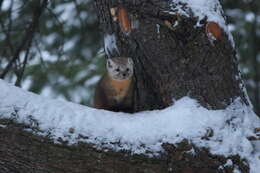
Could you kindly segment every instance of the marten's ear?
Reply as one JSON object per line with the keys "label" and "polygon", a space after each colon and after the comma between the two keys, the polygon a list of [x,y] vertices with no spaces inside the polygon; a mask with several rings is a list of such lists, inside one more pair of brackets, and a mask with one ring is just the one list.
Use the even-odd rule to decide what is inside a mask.
{"label": "marten's ear", "polygon": [[128,58],[128,63],[132,65],[133,65],[133,61],[132,58]]}
{"label": "marten's ear", "polygon": [[112,68],[114,63],[112,59],[107,59],[107,66],[108,68]]}

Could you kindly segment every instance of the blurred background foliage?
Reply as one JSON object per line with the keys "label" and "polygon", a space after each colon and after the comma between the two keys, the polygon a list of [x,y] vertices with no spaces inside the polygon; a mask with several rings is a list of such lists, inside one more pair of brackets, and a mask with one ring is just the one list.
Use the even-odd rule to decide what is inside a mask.
{"label": "blurred background foliage", "polygon": [[260,116],[260,0],[221,0],[225,13],[227,17],[227,21],[229,28],[233,35],[238,53],[240,69],[247,89],[247,91],[252,103],[253,103],[255,112]]}
{"label": "blurred background foliage", "polygon": [[[34,35],[33,42],[30,51],[29,60],[24,73],[23,79],[20,85],[24,89],[50,97],[64,99],[83,104],[89,105],[92,97],[94,85],[98,80],[103,71],[103,67],[104,59],[102,53],[100,53],[102,46],[101,32],[99,30],[97,17],[95,11],[93,2],[89,0],[56,0],[50,1],[40,19],[38,30]],[[20,45],[19,41],[24,34],[24,30],[32,18],[33,12],[32,8],[38,4],[41,0],[1,0],[0,23],[2,23],[0,29],[0,74],[10,58],[12,53],[6,45],[6,41],[7,36],[3,30],[8,30],[11,22],[12,28],[10,32],[10,42],[14,45]],[[14,69],[5,76],[5,79],[13,83],[17,82],[17,74],[19,70],[19,62],[16,63]],[[20,53],[21,63],[24,58],[25,50]]]}
{"label": "blurred background foliage", "polygon": [[[0,76],[6,80],[33,92],[54,98],[64,99],[83,104],[90,105],[94,87],[104,70],[104,59],[102,34],[99,28],[93,0],[60,0],[58,1],[50,1],[39,19],[39,25],[33,35],[32,41],[29,45],[30,49],[23,48],[19,53],[19,57],[15,62],[10,70],[4,77]],[[234,37],[239,56],[240,67],[247,89],[249,95],[254,105],[255,111],[260,115],[260,56],[260,0],[220,0],[226,13],[229,28],[232,32]],[[33,17],[33,8],[45,0],[0,0],[0,75],[4,70],[19,45],[24,45],[21,41],[29,27]],[[28,63],[26,67],[23,72],[23,67],[24,63]],[[23,74],[22,80],[19,78]]]}

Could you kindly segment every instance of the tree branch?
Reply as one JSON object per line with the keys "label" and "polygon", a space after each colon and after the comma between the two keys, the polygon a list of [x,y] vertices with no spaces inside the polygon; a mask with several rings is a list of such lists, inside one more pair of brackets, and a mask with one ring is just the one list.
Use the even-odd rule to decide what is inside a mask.
{"label": "tree branch", "polygon": [[25,57],[24,55],[24,60],[22,64],[22,69],[20,69],[19,74],[18,72],[16,83],[15,81],[15,86],[21,86],[21,82],[25,69],[28,59],[31,45],[31,44],[32,43],[28,44],[28,46],[26,50]]}
{"label": "tree branch", "polygon": [[[139,154],[132,155],[129,151],[114,151],[107,149],[106,152],[101,150],[95,149],[94,145],[80,142],[71,146],[68,146],[66,141],[59,140],[60,144],[56,144],[47,136],[38,136],[33,134],[32,131],[37,131],[37,129],[31,129],[30,125],[18,124],[11,120],[4,119],[0,119],[0,172],[7,173],[15,172],[24,173],[32,172],[43,173],[53,172],[58,173],[123,173],[164,173],[168,172],[187,173],[232,173],[235,168],[239,169],[242,173],[249,173],[249,168],[245,161],[238,156],[231,156],[227,158],[223,157],[224,156],[213,155],[206,149],[201,149],[197,147],[185,140],[175,145],[166,143],[162,145],[165,151],[165,152],[156,157],[150,157]],[[228,165],[226,164],[229,159],[233,161],[233,165]],[[192,149],[194,153],[189,152]]]}
{"label": "tree branch", "polygon": [[43,0],[43,2],[39,1],[39,3],[37,7],[35,9],[33,14],[33,18],[31,23],[27,29],[25,35],[20,44],[16,50],[12,58],[9,62],[7,66],[5,68],[3,72],[0,76],[0,78],[4,78],[8,72],[9,72],[12,67],[13,63],[18,59],[21,52],[24,48],[25,47],[30,46],[31,43],[37,28],[39,23],[39,19],[42,14],[48,3],[48,0]]}

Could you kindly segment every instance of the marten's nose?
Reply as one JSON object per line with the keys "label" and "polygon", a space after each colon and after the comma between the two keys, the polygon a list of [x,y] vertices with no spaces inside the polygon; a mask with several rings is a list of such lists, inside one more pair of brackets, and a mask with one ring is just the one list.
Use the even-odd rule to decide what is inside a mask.
{"label": "marten's nose", "polygon": [[124,78],[126,75],[126,73],[123,73]]}

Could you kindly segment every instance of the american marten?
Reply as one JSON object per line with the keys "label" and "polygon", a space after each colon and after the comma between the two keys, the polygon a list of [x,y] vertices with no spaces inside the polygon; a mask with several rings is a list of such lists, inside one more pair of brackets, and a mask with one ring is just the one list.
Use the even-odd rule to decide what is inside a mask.
{"label": "american marten", "polygon": [[115,57],[113,58],[107,59],[106,68],[106,72],[98,83],[95,90],[94,101],[94,107],[98,109],[103,109],[118,112],[132,112],[133,108],[133,82],[134,84],[133,75],[133,62],[131,58],[123,57]]}

